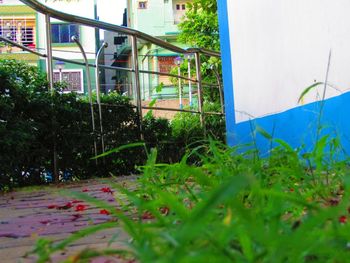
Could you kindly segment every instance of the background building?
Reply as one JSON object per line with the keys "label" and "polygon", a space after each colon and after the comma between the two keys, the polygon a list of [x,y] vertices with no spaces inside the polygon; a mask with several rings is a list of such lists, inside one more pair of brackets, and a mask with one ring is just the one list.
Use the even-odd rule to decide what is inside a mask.
{"label": "background building", "polygon": [[[178,24],[186,11],[187,3],[192,1],[164,0],[149,0],[145,1],[133,0],[127,0],[127,9],[128,11],[127,26],[159,38],[172,44],[184,48],[188,48],[184,44],[177,42],[177,36],[179,33]],[[138,42],[139,54],[139,61],[140,69],[144,70],[159,71],[165,73],[169,73],[172,68],[176,66],[174,60],[180,55],[147,42]],[[177,97],[177,87],[171,82],[169,77],[165,76],[146,74],[141,74],[140,79],[142,90],[142,95],[144,100],[149,100],[153,98],[172,98]],[[164,85],[162,90],[157,92],[156,88],[162,83]],[[185,87],[184,92],[187,92]]]}
{"label": "background building", "polygon": [[[43,53],[46,51],[45,22],[45,16],[36,12],[18,0],[4,0],[0,2],[0,35],[6,37],[18,43]],[[94,28],[69,23],[55,19],[51,19],[51,23],[52,29],[51,36],[53,52],[53,56],[84,62],[83,57],[76,43],[72,42],[71,37],[74,35],[78,37],[86,53],[90,63],[95,63],[95,58],[96,50],[99,46],[101,41],[97,36]],[[54,80],[67,83],[67,91],[75,91],[81,93],[87,92],[87,85],[86,70],[84,66],[57,61],[54,65]],[[74,15],[95,19],[97,15],[95,12],[96,0],[86,0],[82,1],[74,0],[70,1],[40,0],[39,1],[51,8]],[[26,61],[31,64],[39,66],[41,70],[46,71],[46,60],[37,56],[2,43],[0,46],[0,58],[7,59],[14,59]],[[113,10],[105,8],[108,3],[110,7],[117,7],[116,3],[111,4],[111,0],[102,0],[98,1],[104,7],[99,10],[102,18],[109,23],[120,24],[121,20],[120,10]],[[91,69],[92,87],[96,87],[94,69]],[[104,38],[104,32],[97,32],[101,34],[101,38]],[[109,52],[113,56],[114,52]]]}
{"label": "background building", "polygon": [[[28,7],[24,5],[18,0],[4,0],[0,2],[0,35],[8,38],[25,46],[29,48],[35,49],[37,46],[38,34],[38,30],[37,15],[35,11]],[[39,57],[28,52],[25,52],[20,49],[13,47],[2,42],[0,42],[0,59],[11,59],[22,60],[27,62],[33,65],[38,65]]]}
{"label": "background building", "polygon": [[[52,29],[51,36],[52,38],[53,56],[84,62],[83,57],[78,47],[70,38],[74,35],[78,37],[86,53],[90,63],[94,63],[96,51],[103,39],[110,45],[104,52],[104,59],[99,63],[121,67],[130,67],[131,63],[129,40],[127,36],[98,30],[100,37],[96,38],[96,32],[94,28],[69,23],[55,19],[51,19]],[[159,38],[172,44],[185,48],[186,46],[177,42],[178,24],[186,11],[188,1],[166,0],[149,0],[145,1],[127,0],[122,25],[127,26]],[[3,0],[0,6],[1,35],[5,36],[19,43],[43,53],[46,49],[45,36],[45,16],[37,13],[17,0]],[[103,5],[102,16],[104,21],[115,24],[121,25],[120,9],[115,11],[106,9],[107,3],[94,0],[87,0],[81,1],[75,0],[69,1],[39,0],[44,4],[51,8],[67,13],[92,19],[98,18],[95,12],[96,3]],[[174,60],[180,55],[141,40],[138,44],[140,69],[169,73],[172,68],[176,66]],[[147,101],[153,98],[174,98],[178,96],[177,85],[171,82],[169,77],[149,74],[141,74],[140,79],[142,90],[142,98]],[[87,80],[85,67],[73,64],[56,61],[54,67],[54,81],[63,81],[68,84],[67,91],[74,91],[82,93],[87,92]],[[132,95],[132,75],[123,71],[113,70],[104,70],[101,77],[103,90],[116,90],[122,94]],[[2,58],[13,58],[26,61],[39,66],[42,70],[46,70],[46,60],[12,47],[4,46],[0,49]],[[95,87],[94,68],[91,69],[92,87]],[[156,90],[160,83],[164,85],[162,90]]]}
{"label": "background building", "polygon": [[[77,36],[87,54],[87,57],[90,63],[95,63],[95,57],[96,46],[95,35],[95,29],[90,27],[83,26],[69,23],[55,19],[51,19],[52,31],[51,35],[52,39],[53,56],[84,62],[82,54],[76,44],[71,39],[72,36]],[[54,81],[61,81],[68,83],[67,91],[75,91],[81,93],[87,92],[87,88],[86,67],[68,63],[58,62],[54,65]],[[95,15],[94,10],[94,0],[74,1],[41,0],[41,2],[51,8],[67,13],[94,19]],[[45,51],[46,47],[45,38],[45,16],[41,14],[38,14],[38,28],[39,36],[38,47],[40,51]],[[46,60],[42,57],[40,60],[40,68],[45,71],[46,68]],[[92,83],[92,87],[95,87],[94,69],[92,67],[91,71]]]}

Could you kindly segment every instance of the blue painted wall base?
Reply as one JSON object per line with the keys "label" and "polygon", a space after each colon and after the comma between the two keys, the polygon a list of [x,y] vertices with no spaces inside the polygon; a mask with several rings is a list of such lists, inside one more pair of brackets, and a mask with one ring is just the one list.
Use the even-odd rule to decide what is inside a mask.
{"label": "blue painted wall base", "polygon": [[350,92],[324,101],[321,117],[320,116],[321,106],[322,102],[317,102],[298,107],[278,114],[271,115],[266,117],[258,118],[228,127],[228,136],[230,145],[235,145],[255,142],[261,154],[263,155],[268,153],[271,146],[269,141],[258,133],[254,132],[256,127],[259,126],[269,133],[274,138],[278,138],[284,140],[294,148],[304,145],[306,150],[310,150],[314,147],[317,137],[317,130],[321,127],[321,131],[320,136],[327,134],[333,137],[338,137],[340,140],[345,153],[350,153],[350,121],[346,119],[346,115],[350,110]]}
{"label": "blue painted wall base", "polygon": [[220,32],[220,38],[222,57],[222,65],[224,88],[226,117],[227,137],[227,143],[231,146],[255,142],[256,145],[262,155],[267,154],[271,147],[270,141],[258,134],[255,135],[255,128],[259,126],[269,133],[274,138],[278,138],[284,140],[294,148],[304,145],[306,150],[312,150],[317,139],[317,131],[321,123],[322,132],[319,136],[326,134],[340,138],[345,153],[350,153],[350,121],[348,121],[346,115],[350,110],[350,93],[345,93],[339,96],[324,101],[321,119],[320,114],[321,102],[317,102],[294,108],[281,113],[255,119],[237,124],[235,117],[234,92],[235,75],[232,71],[232,67],[230,41],[230,31],[228,19],[227,2],[232,0],[217,1],[219,18]]}

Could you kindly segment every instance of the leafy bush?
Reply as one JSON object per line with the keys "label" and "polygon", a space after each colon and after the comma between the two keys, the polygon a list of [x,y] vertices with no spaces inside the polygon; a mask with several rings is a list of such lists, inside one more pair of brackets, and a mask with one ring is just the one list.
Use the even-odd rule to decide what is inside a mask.
{"label": "leafy bush", "polygon": [[1,61],[0,66],[0,144],[0,148],[2,152],[0,158],[0,178],[1,188],[9,184],[20,184],[24,181],[28,181],[32,183],[37,183],[41,178],[36,174],[40,174],[40,167],[43,160],[40,158],[43,148],[35,143],[39,130],[38,123],[31,117],[29,108],[31,108],[30,103],[37,92],[46,86],[46,82],[37,70],[30,68],[23,64],[12,61]]}
{"label": "leafy bush", "polygon": [[[98,108],[95,104],[94,111],[96,130],[94,135],[92,131],[90,107],[87,97],[71,93],[49,92],[46,78],[35,68],[22,63],[10,60],[0,62],[0,189],[10,186],[19,186],[45,183],[53,177],[54,165],[54,157],[56,152],[59,178],[53,178],[57,180],[88,178],[95,176],[107,176],[111,173],[117,175],[125,175],[137,172],[136,167],[145,163],[146,159],[146,153],[143,148],[135,148],[116,152],[97,161],[90,158],[94,156],[94,143],[96,143],[98,154],[102,154],[102,148]],[[148,148],[157,147],[159,151],[159,161],[167,163],[176,162],[181,159],[189,144],[203,139],[203,131],[200,126],[198,116],[192,115],[180,115],[170,124],[168,120],[149,117],[144,119],[144,137]],[[129,99],[118,94],[113,93],[101,96],[103,123],[103,137],[105,144],[105,151],[110,151],[123,145],[140,141],[140,132],[138,126],[138,115],[135,109],[130,103]],[[216,124],[208,122],[212,129],[218,131]]]}
{"label": "leafy bush", "polygon": [[[45,183],[48,178],[52,178],[54,150],[57,155],[57,162],[60,175],[60,179],[75,178],[87,178],[93,176],[106,176],[110,172],[117,174],[127,174],[135,171],[135,164],[141,164],[145,157],[141,153],[137,153],[133,159],[129,158],[126,152],[107,157],[97,163],[90,159],[94,154],[94,140],[98,147],[98,152],[102,153],[100,133],[92,134],[90,107],[85,98],[73,93],[63,94],[56,92],[52,93],[48,91],[47,83],[44,76],[32,66],[10,60],[11,61],[0,61],[0,147],[2,152],[0,160],[0,188]],[[134,142],[139,140],[139,134],[137,123],[137,114],[127,98],[112,94],[101,98],[103,105],[102,109],[105,145],[107,150],[112,149],[126,143]],[[96,130],[99,131],[98,112],[95,104],[95,121],[97,126]]]}
{"label": "leafy bush", "polygon": [[[205,125],[203,128],[200,121],[200,117],[198,114],[186,113],[181,113],[175,114],[175,118],[171,122],[173,140],[177,142],[178,145],[182,145],[182,149],[189,151],[197,147],[207,143],[207,138],[211,138],[223,142],[225,141],[225,121],[224,116],[216,115],[204,115],[204,121]],[[218,111],[218,105],[214,103],[206,103],[204,107],[206,112],[213,112]],[[183,151],[178,160],[179,162],[186,151]]]}

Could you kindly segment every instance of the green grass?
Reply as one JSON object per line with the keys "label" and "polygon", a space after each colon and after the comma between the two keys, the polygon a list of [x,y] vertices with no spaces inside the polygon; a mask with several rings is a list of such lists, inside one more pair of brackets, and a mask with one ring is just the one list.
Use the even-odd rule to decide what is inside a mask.
{"label": "green grass", "polygon": [[[349,203],[349,181],[347,160],[339,161],[342,151],[338,140],[325,136],[320,138],[313,150],[306,153],[301,149],[295,150],[282,140],[270,138],[277,145],[266,158],[252,158],[255,154],[255,149],[243,152],[240,147],[230,148],[215,141],[211,141],[183,157],[181,162],[171,165],[157,163],[157,151],[153,148],[148,154],[148,163],[140,168],[142,172],[136,189],[131,190],[117,184],[112,185],[117,191],[116,198],[123,200],[121,210],[117,210],[108,204],[80,194],[75,195],[102,208],[109,210],[118,221],[131,238],[128,249],[123,251],[103,251],[82,255],[80,262],[86,262],[87,258],[103,254],[117,254],[143,262],[293,262],[348,262],[350,257],[350,226],[347,222]],[[36,247],[36,252],[44,262],[50,258],[50,252],[62,249],[72,241],[81,237],[82,233],[77,233],[62,245],[58,244],[43,245],[39,242]],[[197,166],[189,165],[187,160],[194,157],[198,160]],[[96,226],[91,232],[99,230]]]}

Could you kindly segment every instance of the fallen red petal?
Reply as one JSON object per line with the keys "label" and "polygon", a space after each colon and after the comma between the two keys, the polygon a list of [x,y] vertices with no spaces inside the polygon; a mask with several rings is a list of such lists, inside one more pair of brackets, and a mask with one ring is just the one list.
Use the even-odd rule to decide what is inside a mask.
{"label": "fallen red petal", "polygon": [[57,209],[62,210],[66,210],[72,208],[73,206],[71,202],[66,203],[65,205],[61,206],[57,206]]}
{"label": "fallen red petal", "polygon": [[101,188],[101,191],[105,193],[111,193],[112,195],[113,191],[108,187],[105,187]]}
{"label": "fallen red petal", "polygon": [[142,218],[143,219],[147,220],[148,219],[154,219],[154,216],[152,215],[153,214],[148,211],[147,211],[143,213]]}
{"label": "fallen red petal", "polygon": [[50,205],[46,208],[50,209],[54,209],[57,208],[57,205]]}
{"label": "fallen red petal", "polygon": [[339,218],[339,222],[344,224],[345,223],[347,222],[347,217],[343,215],[344,216],[340,216]]}
{"label": "fallen red petal", "polygon": [[102,209],[102,211],[101,209],[99,213],[102,214],[106,215],[110,215],[110,212],[108,210],[104,209]]}
{"label": "fallen red petal", "polygon": [[162,207],[158,210],[164,215],[168,215],[170,210],[168,207]]}
{"label": "fallen red petal", "polygon": [[88,206],[80,204],[75,207],[75,211],[80,212],[86,210],[86,207]]}

